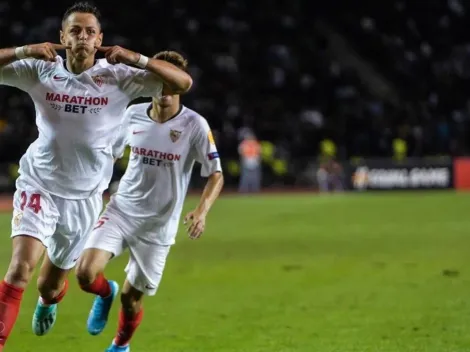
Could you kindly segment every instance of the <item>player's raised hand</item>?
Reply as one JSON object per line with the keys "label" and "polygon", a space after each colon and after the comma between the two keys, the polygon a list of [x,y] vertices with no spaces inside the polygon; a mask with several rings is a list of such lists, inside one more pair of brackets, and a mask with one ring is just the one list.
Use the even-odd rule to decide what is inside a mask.
{"label": "player's raised hand", "polygon": [[120,63],[129,65],[137,63],[140,57],[140,54],[123,48],[119,46],[102,46],[100,47],[96,47],[97,50],[105,54],[105,57],[108,62],[109,63],[114,65]]}
{"label": "player's raised hand", "polygon": [[57,50],[64,50],[72,48],[61,44],[56,44],[47,42],[45,43],[36,44],[28,45],[24,46],[24,52],[27,57],[29,57],[46,61],[56,62]]}
{"label": "player's raised hand", "polygon": [[205,228],[205,215],[200,212],[201,211],[195,210],[190,212],[185,216],[184,220],[184,224],[188,226],[187,230],[188,234],[191,239],[199,239],[202,234]]}

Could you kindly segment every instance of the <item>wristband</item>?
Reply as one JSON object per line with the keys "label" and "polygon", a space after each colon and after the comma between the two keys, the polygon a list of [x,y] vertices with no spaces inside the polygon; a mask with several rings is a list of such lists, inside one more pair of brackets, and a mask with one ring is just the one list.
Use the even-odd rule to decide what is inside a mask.
{"label": "wristband", "polygon": [[140,55],[138,62],[137,60],[136,66],[138,66],[140,68],[145,69],[147,66],[149,59],[148,57],[141,54]]}
{"label": "wristband", "polygon": [[23,59],[27,58],[27,55],[25,53],[25,46],[20,46],[22,47],[16,47],[15,50],[15,54],[16,58],[20,60]]}

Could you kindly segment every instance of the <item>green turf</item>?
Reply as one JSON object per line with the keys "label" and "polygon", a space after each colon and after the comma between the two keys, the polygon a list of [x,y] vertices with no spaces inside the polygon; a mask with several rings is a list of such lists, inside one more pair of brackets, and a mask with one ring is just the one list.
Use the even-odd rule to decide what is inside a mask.
{"label": "green turf", "polygon": [[[209,217],[207,230],[201,241],[190,241],[181,231],[177,243],[171,252],[159,293],[147,301],[144,321],[132,344],[133,352],[356,352],[457,352],[470,351],[470,195],[449,193],[381,193],[367,195],[231,197],[221,199]],[[59,308],[59,320],[50,335],[39,338],[32,334],[30,321],[36,298],[34,286],[28,290],[17,326],[6,348],[6,352],[104,351],[114,335],[118,307],[114,307],[109,326],[100,337],[87,336],[85,321],[93,298],[80,292],[74,282],[70,292]],[[10,254],[9,231],[10,215],[0,215],[0,227],[4,233],[0,245],[0,269],[6,269]],[[126,257],[109,265],[108,276],[122,281]],[[187,206],[195,204],[193,198]]]}

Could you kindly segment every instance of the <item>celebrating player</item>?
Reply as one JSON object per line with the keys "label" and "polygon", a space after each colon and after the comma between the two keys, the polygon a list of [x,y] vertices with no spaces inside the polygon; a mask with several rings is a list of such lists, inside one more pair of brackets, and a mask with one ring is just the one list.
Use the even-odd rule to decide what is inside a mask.
{"label": "celebrating player", "polygon": [[[46,334],[55,322],[57,305],[67,292],[67,275],[82,252],[86,239],[96,222],[102,209],[102,193],[108,186],[112,173],[114,156],[112,152],[126,107],[131,100],[141,96],[160,96],[164,84],[174,92],[181,94],[189,90],[192,82],[188,74],[166,61],[155,59],[118,47],[102,47],[103,35],[100,24],[100,14],[96,8],[86,3],[78,3],[67,10],[63,18],[59,44],[44,43],[0,50],[0,83],[22,89],[30,95],[35,105],[39,135],[20,160],[20,175],[17,180],[12,224],[13,252],[11,261],[4,280],[0,284],[0,352],[3,347],[16,321],[24,290],[46,246],[47,251],[37,282],[40,297],[33,319],[33,330],[38,335]],[[94,60],[97,49],[105,54],[106,59]],[[66,50],[66,61],[57,55],[57,50]]]}
{"label": "celebrating player", "polygon": [[[197,113],[181,105],[179,95],[164,87],[162,96],[153,99],[152,104],[141,104],[132,106],[127,109],[125,118],[130,122],[124,143],[131,146],[131,155],[128,166],[119,186],[87,242],[86,247],[77,265],[77,276],[82,290],[97,295],[87,322],[89,334],[98,335],[105,327],[110,309],[118,288],[117,282],[106,280],[102,272],[110,259],[121,254],[124,249],[129,248],[130,259],[126,268],[127,277],[122,290],[118,332],[108,352],[129,351],[129,342],[143,316],[142,303],[144,294],[154,295],[159,284],[170,247],[174,244],[184,200],[195,160],[202,164],[201,175],[208,180],[197,208],[186,216],[185,221],[191,222],[187,231],[192,239],[198,239],[204,230],[206,215],[222,189],[223,181],[219,156],[207,121]],[[167,61],[182,69],[186,69],[187,63],[180,54],[172,51],[158,53],[155,58]]]}

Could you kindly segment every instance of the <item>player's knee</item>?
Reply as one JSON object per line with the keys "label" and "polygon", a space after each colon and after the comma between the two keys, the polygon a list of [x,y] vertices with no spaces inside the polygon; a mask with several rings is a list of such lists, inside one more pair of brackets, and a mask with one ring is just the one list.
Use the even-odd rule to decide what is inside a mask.
{"label": "player's knee", "polygon": [[103,271],[106,265],[107,261],[112,257],[110,253],[92,249],[84,252],[80,258],[77,263],[75,272],[79,285],[83,287],[89,285],[94,282],[99,273]]}
{"label": "player's knee", "polygon": [[75,274],[77,279],[80,286],[86,286],[92,284],[95,280],[98,274],[98,272],[94,270],[93,266],[89,265],[88,266],[86,262],[81,262],[77,265]]}
{"label": "player's knee", "polygon": [[30,281],[34,272],[35,266],[36,263],[23,258],[13,257],[11,261],[5,278],[7,282],[15,286],[20,287],[26,287]]}
{"label": "player's knee", "polygon": [[75,273],[77,279],[80,286],[86,286],[92,284],[95,280],[98,274],[99,273],[95,270],[91,259],[86,256],[82,256],[84,257],[80,258],[77,264]]}

